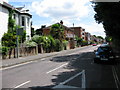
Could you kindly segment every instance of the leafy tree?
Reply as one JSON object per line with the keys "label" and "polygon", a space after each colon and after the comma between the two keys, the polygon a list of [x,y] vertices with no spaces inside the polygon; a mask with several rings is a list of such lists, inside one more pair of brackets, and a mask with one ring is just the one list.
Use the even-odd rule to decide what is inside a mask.
{"label": "leafy tree", "polygon": [[54,38],[50,35],[49,34],[48,38],[50,41],[50,48],[49,46],[50,51],[54,51],[55,46],[56,48],[56,43]]}
{"label": "leafy tree", "polygon": [[77,36],[75,36],[77,42],[77,46],[81,45],[83,41],[83,39]]}
{"label": "leafy tree", "polygon": [[63,39],[64,40],[65,36],[64,38],[64,29],[62,25],[60,24],[56,24],[52,25],[52,26],[50,30],[50,35],[55,39],[59,39],[60,41],[61,43]]}
{"label": "leafy tree", "polygon": [[47,27],[45,26],[47,25],[42,25],[41,28],[36,30],[35,33],[37,35],[43,35],[43,28]]}
{"label": "leafy tree", "polygon": [[120,32],[119,34],[120,26],[120,21],[119,16],[120,18],[120,2],[97,2],[95,3],[94,4],[94,9],[96,13],[94,17],[96,18],[94,19],[98,22],[96,23],[102,23],[105,30],[105,32],[108,37],[112,37],[113,39],[113,41],[117,41],[116,44],[117,46],[117,44],[120,45],[119,41],[120,43]]}
{"label": "leafy tree", "polygon": [[104,38],[101,36],[97,36],[97,38],[99,38],[103,40]]}
{"label": "leafy tree", "polygon": [[61,51],[63,48],[63,43],[62,45],[59,39],[55,39],[56,44],[55,51]]}

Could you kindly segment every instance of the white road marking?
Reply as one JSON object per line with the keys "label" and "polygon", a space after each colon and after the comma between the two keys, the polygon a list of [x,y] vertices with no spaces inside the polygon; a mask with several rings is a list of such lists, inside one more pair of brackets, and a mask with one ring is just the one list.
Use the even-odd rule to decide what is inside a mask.
{"label": "white road marking", "polygon": [[82,75],[82,88],[86,88],[86,84],[85,79],[86,81],[85,76],[85,70],[82,71],[68,79],[58,85],[52,88],[78,88],[78,87],[63,85],[65,84],[77,77],[77,76]]}
{"label": "white road marking", "polygon": [[0,69],[0,70],[4,70],[9,69],[20,66],[28,64],[33,62],[34,61],[29,61],[31,62],[28,62],[21,64],[14,65],[9,67],[3,68]]}
{"label": "white road marking", "polygon": [[42,58],[41,61],[45,60],[45,58]]}
{"label": "white road marking", "polygon": [[68,64],[69,63],[66,63],[58,67],[47,72],[45,73],[48,74],[64,66]]}
{"label": "white road marking", "polygon": [[72,80],[76,77],[82,74],[84,72],[81,72],[73,76],[65,81],[59,84],[64,84]]}
{"label": "white road marking", "polygon": [[60,85],[58,85],[54,87],[53,86],[53,90],[55,88],[79,88],[77,87],[71,86],[59,84]]}
{"label": "white road marking", "polygon": [[27,81],[23,83],[14,87],[14,88],[18,88],[26,84],[31,82],[32,81]]}
{"label": "white road marking", "polygon": [[82,88],[86,88],[86,81],[85,83],[86,79],[85,74],[85,70],[81,71],[83,72],[82,75]]}
{"label": "white road marking", "polygon": [[119,90],[119,85],[117,84],[120,84],[120,82],[117,75],[116,71],[114,66],[113,65],[112,70],[113,74],[116,86],[118,90]]}

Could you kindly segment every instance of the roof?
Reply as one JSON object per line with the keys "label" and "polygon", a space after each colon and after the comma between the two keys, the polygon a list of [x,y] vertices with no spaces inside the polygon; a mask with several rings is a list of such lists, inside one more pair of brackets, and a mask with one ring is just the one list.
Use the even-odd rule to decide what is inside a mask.
{"label": "roof", "polygon": [[[54,24],[59,24],[63,26],[64,28],[65,26],[65,29],[72,31],[74,31],[72,29],[60,23],[56,23]],[[53,26],[52,25],[55,25],[53,24],[51,25],[50,26],[43,28],[45,29],[49,29]]]}
{"label": "roof", "polygon": [[1,4],[3,4],[1,5],[9,9],[13,9],[15,8],[11,5],[3,1]]}
{"label": "roof", "polygon": [[20,7],[16,8],[13,6],[3,1],[4,2],[0,3],[2,6],[8,9],[12,9],[21,14],[27,15],[31,17],[33,16],[29,13],[27,12],[22,12],[22,9],[25,7]]}

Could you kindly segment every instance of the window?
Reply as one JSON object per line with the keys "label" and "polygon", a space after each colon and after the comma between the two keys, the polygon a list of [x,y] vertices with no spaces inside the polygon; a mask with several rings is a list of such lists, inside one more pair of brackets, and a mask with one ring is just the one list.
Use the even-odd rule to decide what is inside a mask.
{"label": "window", "polygon": [[25,26],[25,19],[22,15],[22,26]]}
{"label": "window", "polygon": [[13,19],[17,20],[16,19],[16,14],[13,14]]}
{"label": "window", "polygon": [[30,19],[28,17],[27,19],[27,24],[29,27],[29,23]]}

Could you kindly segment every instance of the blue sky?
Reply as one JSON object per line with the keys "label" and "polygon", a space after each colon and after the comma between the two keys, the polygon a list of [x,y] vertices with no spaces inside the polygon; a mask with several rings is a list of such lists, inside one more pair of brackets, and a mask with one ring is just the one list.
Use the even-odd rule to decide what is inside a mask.
{"label": "blue sky", "polygon": [[25,5],[25,8],[30,10],[30,12],[32,15],[33,28],[34,27],[36,29],[41,27],[41,25],[46,25],[48,26],[58,22],[60,22],[60,20],[63,20],[65,26],[72,27],[74,22],[74,26],[77,27],[79,26],[85,29],[86,32],[90,32],[93,35],[101,36],[105,37],[105,35],[103,27],[101,24],[97,24],[94,18],[94,15],[95,13],[93,9],[89,0],[7,0],[8,3],[16,7],[23,6]]}

